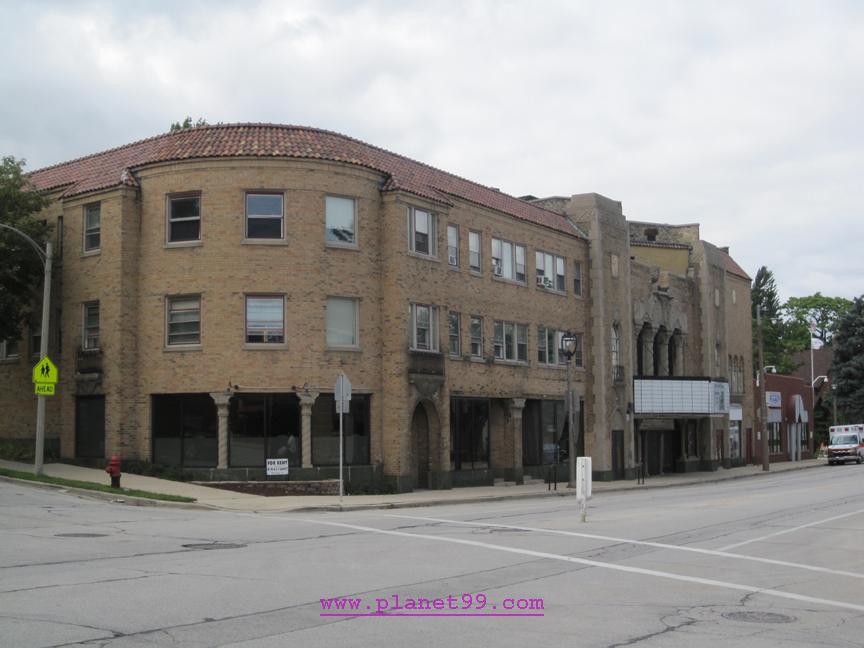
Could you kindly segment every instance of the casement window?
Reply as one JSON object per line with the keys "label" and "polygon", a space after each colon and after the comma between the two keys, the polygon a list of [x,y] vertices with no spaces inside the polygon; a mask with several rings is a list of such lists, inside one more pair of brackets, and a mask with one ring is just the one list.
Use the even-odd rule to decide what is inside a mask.
{"label": "casement window", "polygon": [[283,211],[284,197],[282,193],[259,193],[247,192],[245,198],[246,228],[245,235],[246,239],[272,239],[279,240],[284,238],[284,215]]}
{"label": "casement window", "polygon": [[98,301],[83,304],[83,325],[82,346],[84,350],[94,350],[100,348],[100,307]]}
{"label": "casement window", "polygon": [[359,344],[359,316],[359,300],[354,298],[334,297],[328,297],[326,305],[326,342],[329,348],[357,348]]}
{"label": "casement window", "polygon": [[481,263],[481,244],[482,240],[481,233],[473,231],[469,231],[469,269],[474,272],[480,273],[482,268]]}
{"label": "casement window", "polygon": [[447,225],[448,255],[448,264],[453,267],[459,267],[459,228],[455,225]]}
{"label": "casement window", "polygon": [[246,296],[246,344],[283,344],[285,340],[284,311],[284,296]]}
{"label": "casement window", "polygon": [[201,341],[201,306],[200,297],[195,295],[188,295],[184,296],[172,296],[167,298],[166,331],[166,341],[168,346],[191,345],[198,345]]}
{"label": "casement window", "polygon": [[6,360],[17,359],[19,356],[19,342],[16,340],[5,340],[0,343],[0,360]]}
{"label": "casement window", "polygon": [[431,351],[438,352],[438,310],[436,306],[412,303],[410,306],[410,315],[411,335],[410,346],[412,350]]}
{"label": "casement window", "polygon": [[419,254],[430,256],[437,256],[437,215],[421,209],[413,207],[409,209],[409,251]]}
{"label": "casement window", "polygon": [[527,326],[523,324],[518,324],[513,322],[497,321],[494,321],[494,354],[496,359],[508,361],[527,362]]}
{"label": "casement window", "polygon": [[101,203],[94,203],[84,206],[84,239],[83,246],[84,252],[94,252],[99,250],[101,246]]}
{"label": "casement window", "polygon": [[499,277],[524,283],[526,278],[525,269],[525,261],[526,253],[525,246],[513,243],[502,239],[492,238],[491,254],[492,260],[492,269],[493,275]]}
{"label": "casement window", "polygon": [[448,351],[451,356],[461,356],[461,337],[460,328],[461,320],[459,312],[451,312],[448,315]]}
{"label": "casement window", "polygon": [[477,358],[483,358],[484,349],[483,336],[483,320],[481,317],[473,316],[470,319],[470,352],[472,357]]}
{"label": "casement window", "polygon": [[558,256],[543,252],[537,251],[535,255],[536,264],[536,282],[538,286],[548,289],[563,292],[565,291],[565,261],[563,257]]}
{"label": "casement window", "polygon": [[582,296],[582,267],[581,262],[577,260],[578,261],[574,261],[573,287],[574,296]]}
{"label": "casement window", "polygon": [[201,197],[199,193],[194,195],[184,195],[172,196],[168,198],[168,230],[167,237],[168,243],[177,243],[199,241],[201,237],[201,216],[200,209]]}
{"label": "casement window", "polygon": [[325,219],[326,227],[325,232],[326,244],[333,245],[357,246],[357,201],[352,198],[333,196],[325,196]]}

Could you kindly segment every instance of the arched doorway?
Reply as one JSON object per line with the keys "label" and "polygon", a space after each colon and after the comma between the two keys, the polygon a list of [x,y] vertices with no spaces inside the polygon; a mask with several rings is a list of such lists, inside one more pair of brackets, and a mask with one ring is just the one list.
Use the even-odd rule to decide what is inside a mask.
{"label": "arched doorway", "polygon": [[412,458],[411,471],[415,479],[415,488],[429,488],[429,453],[430,447],[429,438],[430,434],[429,419],[426,409],[422,403],[418,403],[413,413],[411,425],[412,451]]}

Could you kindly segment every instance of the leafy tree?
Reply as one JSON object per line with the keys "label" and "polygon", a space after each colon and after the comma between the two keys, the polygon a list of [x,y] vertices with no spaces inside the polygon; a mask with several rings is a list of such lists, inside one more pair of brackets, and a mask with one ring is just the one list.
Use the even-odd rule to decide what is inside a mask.
{"label": "leafy tree", "polygon": [[[41,259],[23,237],[4,228],[0,228],[0,340],[20,340],[21,323],[29,318],[34,297],[43,280],[43,264]],[[25,160],[17,160],[11,156],[4,156],[0,162],[0,223],[14,227],[26,234],[43,248],[52,228],[46,221],[35,219],[34,215],[47,205],[49,201],[32,187],[23,171]]]}
{"label": "leafy tree", "polygon": [[807,331],[811,322],[815,323],[815,330],[812,335],[824,344],[830,344],[833,336],[835,326],[838,321],[852,306],[852,302],[845,298],[823,296],[818,292],[811,296],[790,298],[783,306],[783,311],[788,321],[796,323],[799,328],[804,328],[805,345],[810,335]]}
{"label": "leafy tree", "polygon": [[191,117],[187,115],[182,122],[173,122],[170,127],[170,132],[174,132],[195,127],[205,126],[209,124],[204,119],[199,117],[194,123]]}
{"label": "leafy tree", "polygon": [[758,332],[756,312],[757,307],[761,306],[762,329],[764,358],[766,366],[774,365],[779,373],[790,373],[798,367],[793,357],[793,353],[809,348],[806,326],[793,322],[788,322],[783,319],[781,306],[773,273],[763,265],[757,272],[752,286],[751,297],[753,324],[753,356],[754,366],[758,367]]}
{"label": "leafy tree", "polygon": [[838,409],[843,412],[845,421],[860,422],[864,421],[864,295],[853,300],[849,310],[839,319],[833,340],[834,354],[831,372],[833,377]]}

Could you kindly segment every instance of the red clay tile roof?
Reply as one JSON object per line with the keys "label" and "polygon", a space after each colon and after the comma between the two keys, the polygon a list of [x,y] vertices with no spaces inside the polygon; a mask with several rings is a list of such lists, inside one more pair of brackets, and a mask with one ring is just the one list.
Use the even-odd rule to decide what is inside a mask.
{"label": "red clay tile roof", "polygon": [[451,204],[451,196],[578,237],[580,232],[565,217],[500,192],[338,133],[306,127],[266,124],[230,124],[191,128],[158,136],[32,172],[29,177],[38,190],[64,189],[62,198],[125,184],[135,184],[133,171],[150,164],[173,161],[220,157],[281,157],[329,160],[362,166],[387,175],[382,191],[402,190],[447,205]]}
{"label": "red clay tile roof", "polygon": [[718,252],[723,256],[726,272],[744,279],[748,281],[752,281],[752,279],[734,260],[730,255],[722,250],[718,249]]}

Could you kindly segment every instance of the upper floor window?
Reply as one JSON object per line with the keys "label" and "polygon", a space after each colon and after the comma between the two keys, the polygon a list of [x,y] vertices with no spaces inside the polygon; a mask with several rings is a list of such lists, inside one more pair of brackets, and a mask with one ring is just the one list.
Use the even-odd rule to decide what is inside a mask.
{"label": "upper floor window", "polygon": [[448,315],[448,351],[451,356],[461,356],[461,331],[460,333],[461,322],[460,313],[451,311]]}
{"label": "upper floor window", "polygon": [[410,235],[409,246],[410,251],[420,254],[431,256],[437,256],[437,219],[436,215],[427,211],[413,207],[409,209],[409,233]]}
{"label": "upper floor window", "polygon": [[200,344],[201,324],[201,305],[199,296],[172,296],[167,299],[167,342],[168,346],[183,345],[195,345]]}
{"label": "upper floor window", "polygon": [[98,251],[101,246],[101,206],[99,202],[84,206],[84,252]]}
{"label": "upper floor window", "polygon": [[494,321],[494,354],[496,359],[510,361],[527,362],[527,325],[503,321]]}
{"label": "upper floor window", "polygon": [[17,340],[5,340],[0,343],[0,360],[15,359],[19,357],[19,344]]}
{"label": "upper floor window", "polygon": [[472,316],[470,319],[470,352],[472,357],[477,358],[483,358],[483,318],[476,316]]}
{"label": "upper floor window", "polygon": [[84,350],[94,350],[100,348],[100,309],[98,301],[83,304],[83,328],[82,345]]}
{"label": "upper floor window", "polygon": [[452,224],[447,226],[448,254],[448,264],[454,267],[458,267],[459,263],[459,230],[458,226]]}
{"label": "upper floor window", "polygon": [[565,261],[563,257],[558,256],[543,252],[538,251],[535,253],[536,269],[536,277],[537,285],[548,289],[565,292]]}
{"label": "upper floor window", "polygon": [[285,339],[284,314],[284,298],[280,296],[246,296],[246,342],[250,344],[283,344]]}
{"label": "upper floor window", "polygon": [[198,241],[201,237],[200,194],[168,197],[168,243]]}
{"label": "upper floor window", "polygon": [[283,193],[247,193],[245,198],[246,220],[246,239],[284,239],[283,216]]}
{"label": "upper floor window", "polygon": [[470,270],[477,273],[481,272],[481,233],[474,231],[469,231],[469,266]]}
{"label": "upper floor window", "polygon": [[326,303],[326,341],[328,347],[344,347],[355,348],[359,346],[359,334],[358,319],[359,302],[356,298],[330,297]]}
{"label": "upper floor window", "polygon": [[415,350],[432,351],[438,351],[438,311],[436,306],[412,303],[410,306],[410,316],[411,334],[410,347]]}
{"label": "upper floor window", "polygon": [[575,296],[582,296],[582,292],[583,288],[582,283],[582,266],[581,262],[577,260],[578,261],[574,261],[574,266],[573,289]]}
{"label": "upper floor window", "polygon": [[357,230],[356,201],[351,198],[332,196],[326,196],[325,201],[326,241],[329,244],[357,246]]}
{"label": "upper floor window", "polygon": [[525,262],[526,251],[524,245],[515,244],[509,241],[496,238],[492,238],[492,271],[494,276],[500,277],[524,283],[526,279]]}
{"label": "upper floor window", "polygon": [[613,367],[614,372],[615,368],[621,364],[620,357],[620,327],[618,323],[614,323],[612,326],[611,335],[611,363]]}
{"label": "upper floor window", "polygon": [[559,361],[560,334],[554,329],[540,326],[538,329],[538,363],[545,365],[557,365]]}

